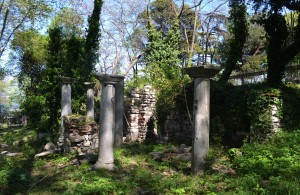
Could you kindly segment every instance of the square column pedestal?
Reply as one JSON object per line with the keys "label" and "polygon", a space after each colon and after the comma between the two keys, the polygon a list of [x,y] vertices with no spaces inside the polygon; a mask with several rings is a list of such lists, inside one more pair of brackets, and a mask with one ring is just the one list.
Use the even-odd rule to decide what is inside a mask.
{"label": "square column pedestal", "polygon": [[104,168],[102,169],[115,170],[114,159],[114,146],[119,146],[122,144],[123,132],[123,111],[124,77],[112,75],[103,74],[101,75],[97,75],[96,77],[102,84],[101,108],[100,111],[99,144],[99,153],[97,162],[92,166],[92,170]]}
{"label": "square column pedestal", "polygon": [[184,68],[184,73],[188,74],[192,78],[194,78],[194,92],[193,115],[193,134],[192,157],[192,174],[197,175],[203,173],[204,159],[205,155],[208,153],[209,145],[209,139],[210,117],[209,119],[210,113],[210,78],[214,77],[222,69],[212,66],[200,66],[196,67],[192,67]]}

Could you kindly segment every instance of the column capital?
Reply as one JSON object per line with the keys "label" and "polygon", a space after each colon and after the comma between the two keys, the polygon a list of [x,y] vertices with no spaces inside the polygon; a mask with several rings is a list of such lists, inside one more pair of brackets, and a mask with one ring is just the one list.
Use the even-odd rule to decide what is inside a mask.
{"label": "column capital", "polygon": [[96,79],[98,79],[101,83],[106,84],[110,84],[115,85],[124,80],[124,76],[117,75],[101,74],[97,74],[95,75]]}
{"label": "column capital", "polygon": [[221,68],[217,66],[210,65],[207,65],[203,66],[198,66],[183,68],[183,71],[186,75],[187,74],[192,78],[208,78],[206,79],[212,78],[221,71]]}
{"label": "column capital", "polygon": [[91,82],[84,82],[84,86],[85,85],[87,89],[93,88],[95,85],[95,83]]}
{"label": "column capital", "polygon": [[59,76],[58,75],[57,80],[64,84],[70,84],[75,81],[75,78],[67,77]]}

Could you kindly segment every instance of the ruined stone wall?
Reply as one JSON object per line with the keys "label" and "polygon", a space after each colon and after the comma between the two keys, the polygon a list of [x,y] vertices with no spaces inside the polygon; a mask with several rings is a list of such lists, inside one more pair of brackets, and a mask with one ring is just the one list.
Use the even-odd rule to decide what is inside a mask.
{"label": "ruined stone wall", "polygon": [[94,153],[96,149],[98,149],[99,142],[98,137],[98,129],[99,129],[98,125],[94,122],[86,122],[86,118],[83,116],[66,116],[63,118],[65,130],[64,135],[64,148],[65,152],[77,152],[78,154],[93,153]]}
{"label": "ruined stone wall", "polygon": [[186,114],[181,113],[173,111],[167,117],[167,119],[164,124],[164,132],[162,136],[165,141],[175,141],[180,143],[191,144],[192,136],[192,118],[191,118]]}
{"label": "ruined stone wall", "polygon": [[128,107],[127,112],[128,126],[127,139],[131,141],[137,141],[135,140],[141,141],[145,140],[147,136],[147,138],[152,138],[155,136],[156,132],[154,124],[155,116],[154,117],[155,104],[156,100],[155,99],[155,90],[153,90],[151,86],[147,85],[142,89],[133,88],[130,93],[128,99]]}

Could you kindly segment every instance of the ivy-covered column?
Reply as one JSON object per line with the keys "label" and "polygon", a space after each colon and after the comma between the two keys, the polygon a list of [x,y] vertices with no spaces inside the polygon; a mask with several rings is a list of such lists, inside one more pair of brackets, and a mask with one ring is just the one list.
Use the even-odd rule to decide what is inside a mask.
{"label": "ivy-covered column", "polygon": [[86,116],[87,120],[94,120],[94,89],[95,83],[87,82],[83,83],[85,84],[87,90],[87,94],[86,109]]}
{"label": "ivy-covered column", "polygon": [[201,66],[199,67],[195,67],[185,68],[184,70],[190,77],[194,78],[194,95],[193,118],[193,134],[192,157],[192,173],[195,175],[201,174],[204,169],[204,156],[208,153],[209,145],[209,139],[210,117],[209,119],[210,113],[210,78],[214,77],[220,70],[220,69],[214,67],[208,66]]}
{"label": "ivy-covered column", "polygon": [[75,79],[68,77],[58,77],[59,81],[62,83],[61,100],[61,135],[59,139],[59,143],[62,144],[64,143],[64,130],[65,132],[63,121],[63,117],[68,115],[72,113],[71,100],[71,84]]}

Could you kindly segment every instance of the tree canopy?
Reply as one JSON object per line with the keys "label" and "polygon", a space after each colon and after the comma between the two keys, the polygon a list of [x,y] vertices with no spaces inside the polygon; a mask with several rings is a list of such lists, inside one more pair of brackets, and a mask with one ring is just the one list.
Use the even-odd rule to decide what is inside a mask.
{"label": "tree canopy", "polygon": [[292,26],[288,23],[285,17],[285,11],[299,13],[300,9],[300,2],[296,0],[273,1],[259,0],[253,0],[254,8],[257,12],[262,12],[262,16],[260,19],[261,24],[263,25],[266,31],[267,35],[267,40],[268,44],[267,48],[268,64],[268,83],[273,86],[278,86],[280,85],[284,75],[284,71],[287,64],[294,59],[296,55],[300,53],[300,19],[299,15]]}

